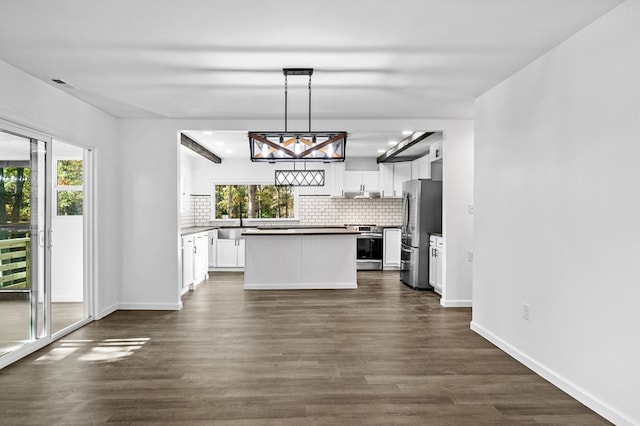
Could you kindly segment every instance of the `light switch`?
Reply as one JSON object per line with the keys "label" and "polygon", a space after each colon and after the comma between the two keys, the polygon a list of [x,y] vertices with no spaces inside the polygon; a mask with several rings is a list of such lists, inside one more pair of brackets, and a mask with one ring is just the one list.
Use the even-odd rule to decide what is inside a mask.
{"label": "light switch", "polygon": [[474,204],[472,203],[471,202],[468,206],[468,213],[471,215],[475,214],[474,213]]}

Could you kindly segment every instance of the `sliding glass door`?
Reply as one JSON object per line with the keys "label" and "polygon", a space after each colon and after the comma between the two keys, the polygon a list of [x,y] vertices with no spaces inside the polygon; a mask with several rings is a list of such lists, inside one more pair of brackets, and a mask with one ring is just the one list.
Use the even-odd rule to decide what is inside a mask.
{"label": "sliding glass door", "polygon": [[41,140],[12,132],[0,130],[0,355],[11,352],[48,334],[47,318],[49,314],[46,287],[46,278],[49,274],[45,270],[48,264],[48,251],[45,246],[50,204],[47,199],[48,177],[46,148],[48,144]]}

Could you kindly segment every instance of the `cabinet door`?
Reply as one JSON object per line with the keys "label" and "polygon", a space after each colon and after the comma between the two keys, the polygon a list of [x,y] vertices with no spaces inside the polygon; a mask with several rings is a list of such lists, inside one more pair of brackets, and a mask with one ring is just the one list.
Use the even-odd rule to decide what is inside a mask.
{"label": "cabinet door", "polygon": [[342,196],[344,189],[344,182],[345,166],[343,162],[337,163],[330,163],[331,167],[327,169],[327,172],[330,172],[331,177],[330,181],[332,185],[331,195],[336,196]]}
{"label": "cabinet door", "polygon": [[415,164],[417,168],[417,173],[416,178],[429,179],[431,178],[431,166],[430,157],[428,154],[415,160]]}
{"label": "cabinet door", "polygon": [[209,241],[208,234],[204,233],[201,237],[201,242],[198,251],[200,257],[201,267],[201,276],[202,280],[206,279],[208,271],[209,255]]}
{"label": "cabinet door", "polygon": [[354,171],[344,171],[344,191],[360,191],[362,187],[362,172]]}
{"label": "cabinet door", "polygon": [[436,246],[435,241],[432,240],[429,247],[429,283],[432,287],[436,288],[436,282],[437,260],[437,250]]}
{"label": "cabinet door", "polygon": [[216,267],[237,267],[237,251],[236,240],[219,239],[217,240],[216,261]]}
{"label": "cabinet door", "polygon": [[383,163],[379,165],[380,188],[383,197],[393,197],[397,195],[394,192],[394,165]]}
{"label": "cabinet door", "polygon": [[196,235],[195,238],[195,244],[193,264],[194,264],[194,281],[196,284],[202,281],[204,273],[204,266],[202,260],[202,252],[204,243],[204,239],[203,235]]}
{"label": "cabinet door", "polygon": [[436,261],[435,282],[435,286],[439,291],[440,295],[442,293],[443,283],[443,279],[442,275],[443,269],[443,258],[444,248],[442,240],[438,238],[437,244],[436,251],[435,249],[436,255]]}
{"label": "cabinet door", "polygon": [[193,237],[184,237],[182,241],[182,282],[183,288],[187,287],[193,283],[194,271],[194,244]]}
{"label": "cabinet door", "polygon": [[379,190],[380,186],[379,179],[379,175],[378,171],[363,171],[362,174],[362,183],[364,190],[369,191],[375,191]]}
{"label": "cabinet door", "polygon": [[245,265],[245,240],[243,239],[239,239],[237,244],[237,266],[240,267],[244,267]]}
{"label": "cabinet door", "polygon": [[400,266],[401,246],[401,229],[384,229],[384,257],[383,266],[389,266],[398,267]]}
{"label": "cabinet door", "polygon": [[400,197],[402,196],[402,184],[406,181],[411,179],[412,175],[412,166],[411,162],[399,162],[394,165],[394,188],[395,196]]}
{"label": "cabinet door", "polygon": [[208,233],[209,244],[208,249],[208,263],[210,268],[216,267],[216,254],[217,234],[217,230],[213,230]]}

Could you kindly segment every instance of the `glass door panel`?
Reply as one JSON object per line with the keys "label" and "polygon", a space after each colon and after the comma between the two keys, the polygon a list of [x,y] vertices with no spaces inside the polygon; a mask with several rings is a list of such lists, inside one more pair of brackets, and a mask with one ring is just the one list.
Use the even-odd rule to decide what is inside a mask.
{"label": "glass door panel", "polygon": [[84,181],[85,172],[84,149],[53,139],[51,153],[53,157],[52,182],[54,186],[53,197],[52,227],[53,237],[51,252],[51,330],[54,334],[88,317],[88,309],[86,309],[86,290],[84,260],[85,250],[84,215],[85,205],[84,201],[85,195]]}
{"label": "glass door panel", "polygon": [[45,261],[45,217],[46,167],[45,158],[46,146],[44,142],[6,132],[0,130],[0,355],[16,349],[27,343],[46,335]]}

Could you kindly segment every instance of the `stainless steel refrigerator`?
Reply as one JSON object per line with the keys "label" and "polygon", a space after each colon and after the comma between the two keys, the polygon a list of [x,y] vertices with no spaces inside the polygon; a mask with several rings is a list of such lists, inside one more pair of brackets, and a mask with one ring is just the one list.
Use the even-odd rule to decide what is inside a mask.
{"label": "stainless steel refrigerator", "polygon": [[416,179],[403,182],[403,194],[401,252],[400,280],[406,284],[416,289],[433,289],[429,284],[429,233],[442,233],[442,181],[435,181],[428,179]]}

